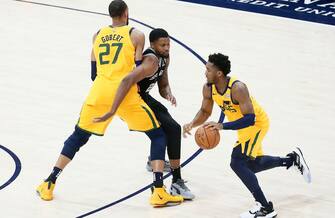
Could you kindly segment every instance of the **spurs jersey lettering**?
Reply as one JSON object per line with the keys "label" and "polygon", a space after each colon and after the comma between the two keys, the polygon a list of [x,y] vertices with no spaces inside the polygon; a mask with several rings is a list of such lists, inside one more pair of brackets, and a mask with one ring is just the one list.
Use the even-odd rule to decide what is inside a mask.
{"label": "spurs jersey lettering", "polygon": [[145,78],[139,82],[138,83],[140,93],[144,94],[145,93],[149,93],[151,89],[155,86],[156,82],[160,79],[163,74],[163,73],[166,68],[166,62],[167,62],[166,58],[161,57],[157,55],[155,51],[151,48],[147,48],[143,53],[143,57],[150,55],[153,55],[157,57],[159,62],[158,70],[152,75],[146,78]]}
{"label": "spurs jersey lettering", "polygon": [[101,76],[108,79],[112,81],[119,82],[130,72],[134,69],[135,65],[135,49],[130,37],[130,34],[133,28],[129,26],[124,26],[116,27],[108,26],[103,28],[99,31],[97,35],[93,46],[94,54],[96,59],[97,65],[97,76]]}
{"label": "spurs jersey lettering", "polygon": [[[232,96],[231,89],[234,83],[238,81],[236,78],[231,77],[229,80],[228,85],[224,93],[222,94],[218,92],[214,84],[212,84],[212,98],[221,109],[222,110],[229,121],[234,121],[239,119],[243,117],[243,115],[241,112],[239,105],[233,102],[232,100]],[[269,121],[266,113],[262,108],[252,96],[250,96],[254,110],[255,116],[255,122],[254,126],[262,128],[262,127],[267,126],[268,126]],[[244,129],[240,130],[238,131],[244,131],[242,130]],[[247,129],[249,128],[244,128]]]}

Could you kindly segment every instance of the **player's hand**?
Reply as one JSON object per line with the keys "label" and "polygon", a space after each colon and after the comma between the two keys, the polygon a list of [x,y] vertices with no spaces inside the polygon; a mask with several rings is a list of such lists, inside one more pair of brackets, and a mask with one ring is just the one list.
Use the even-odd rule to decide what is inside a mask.
{"label": "player's hand", "polygon": [[222,123],[219,123],[211,121],[212,122],[208,122],[203,125],[205,126],[203,127],[208,128],[212,130],[222,130],[223,128],[223,127]]}
{"label": "player's hand", "polygon": [[191,131],[193,127],[192,124],[193,123],[190,123],[183,125],[183,137],[185,138],[188,136],[186,135],[191,135],[190,131]]}
{"label": "player's hand", "polygon": [[113,116],[114,114],[113,112],[109,112],[104,115],[100,117],[95,118],[93,119],[93,123],[103,122],[107,120]]}
{"label": "player's hand", "polygon": [[176,98],[171,94],[168,94],[166,97],[166,99],[170,102],[172,102],[170,103],[174,106],[177,106]]}

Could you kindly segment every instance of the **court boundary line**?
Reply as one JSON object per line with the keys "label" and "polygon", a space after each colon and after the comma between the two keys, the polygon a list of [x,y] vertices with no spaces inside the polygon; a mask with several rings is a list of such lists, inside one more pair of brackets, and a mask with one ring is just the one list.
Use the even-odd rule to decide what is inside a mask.
{"label": "court boundary line", "polygon": [[15,165],[15,169],[13,174],[4,184],[0,186],[0,190],[4,189],[7,186],[15,180],[19,175],[21,171],[21,162],[17,155],[9,149],[1,145],[0,144],[0,149],[2,149],[9,154],[14,161]]}

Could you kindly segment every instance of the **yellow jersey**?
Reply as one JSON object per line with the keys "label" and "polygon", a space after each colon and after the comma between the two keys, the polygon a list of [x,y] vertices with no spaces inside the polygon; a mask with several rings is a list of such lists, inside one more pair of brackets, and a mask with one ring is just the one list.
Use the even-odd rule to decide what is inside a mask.
{"label": "yellow jersey", "polygon": [[[130,33],[133,27],[127,26],[114,27],[108,26],[102,28],[97,35],[93,45],[93,50],[96,60],[97,72],[97,76],[93,83],[89,94],[86,100],[86,104],[93,105],[112,105],[117,89],[123,78],[129,74],[135,67],[135,48],[130,37]],[[127,95],[137,95],[138,90],[136,85],[132,86]]]}
{"label": "yellow jersey", "polygon": [[[212,84],[212,98],[215,102],[221,109],[229,121],[234,121],[239,119],[243,117],[243,115],[241,112],[239,105],[233,102],[231,93],[231,89],[234,83],[238,81],[236,78],[231,77],[229,80],[228,85],[224,93],[219,93],[216,88],[214,84]],[[268,117],[266,113],[263,109],[252,96],[250,96],[254,110],[255,116],[255,122],[254,126],[261,128],[266,127],[270,124],[269,123]]]}
{"label": "yellow jersey", "polygon": [[94,42],[93,49],[96,60],[97,66],[97,77],[101,76],[110,80],[113,82],[119,82],[130,72],[134,69],[135,65],[135,48],[130,37],[130,33],[133,28],[127,25],[125,26],[115,27],[109,26],[102,28],[98,33]]}

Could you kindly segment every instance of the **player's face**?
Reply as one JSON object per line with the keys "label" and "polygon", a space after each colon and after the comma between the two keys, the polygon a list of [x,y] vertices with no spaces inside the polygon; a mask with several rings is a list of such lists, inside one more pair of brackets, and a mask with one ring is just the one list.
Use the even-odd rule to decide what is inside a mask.
{"label": "player's face", "polygon": [[169,56],[170,45],[170,41],[169,37],[165,37],[167,38],[160,38],[153,43],[153,47],[157,54],[165,58],[168,58]]}
{"label": "player's face", "polygon": [[217,71],[218,71],[214,64],[210,62],[207,62],[206,65],[206,70],[205,74],[207,79],[207,83],[214,83],[216,80],[217,75]]}

